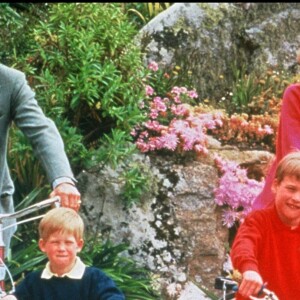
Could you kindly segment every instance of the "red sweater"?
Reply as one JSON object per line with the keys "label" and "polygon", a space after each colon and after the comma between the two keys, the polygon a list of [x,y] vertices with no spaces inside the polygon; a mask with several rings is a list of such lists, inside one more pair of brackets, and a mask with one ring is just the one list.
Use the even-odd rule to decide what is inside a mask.
{"label": "red sweater", "polygon": [[[280,300],[295,300],[300,299],[300,227],[293,230],[289,227],[283,224],[279,218],[274,205],[270,208],[251,212],[240,227],[234,241],[231,251],[231,256],[233,267],[242,273],[247,270],[253,270],[258,272],[262,277],[264,282],[267,282],[267,288],[272,291],[278,296]],[[245,299],[238,294],[236,299]]]}
{"label": "red sweater", "polygon": [[276,148],[276,157],[272,164],[268,173],[264,187],[262,191],[255,200],[253,204],[253,210],[269,207],[273,204],[274,200],[274,195],[271,191],[271,186],[274,178],[277,165],[280,160],[287,154],[295,150],[300,150],[300,84],[292,84],[286,88],[283,96],[280,119],[279,124],[277,135]]}

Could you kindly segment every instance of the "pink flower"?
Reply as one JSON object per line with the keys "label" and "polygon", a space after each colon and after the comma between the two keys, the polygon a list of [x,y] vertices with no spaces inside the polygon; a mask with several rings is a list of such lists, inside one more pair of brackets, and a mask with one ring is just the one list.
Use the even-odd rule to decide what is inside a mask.
{"label": "pink flower", "polygon": [[151,109],[151,110],[149,115],[151,119],[156,119],[158,116],[158,111],[155,109]]}
{"label": "pink flower", "polygon": [[153,100],[152,105],[151,103],[151,107],[157,109],[157,111],[163,111],[163,112],[167,110],[166,104],[164,102],[161,98],[162,97],[155,97]]}
{"label": "pink flower", "polygon": [[158,71],[159,68],[157,63],[153,61],[148,64],[148,69],[154,71],[154,72]]}
{"label": "pink flower", "polygon": [[235,211],[229,208],[224,210],[223,209],[222,222],[223,220],[223,225],[227,226],[229,228],[233,226],[238,219],[240,214]]}
{"label": "pink flower", "polygon": [[173,119],[170,124],[170,127],[174,128],[176,134],[177,133],[182,133],[189,127],[189,123],[187,121],[183,120],[181,120]]}
{"label": "pink flower", "polygon": [[157,121],[149,120],[145,123],[145,127],[149,129],[150,130],[156,131],[158,132],[165,126],[161,126],[159,122]]}
{"label": "pink flower", "polygon": [[187,93],[190,98],[198,98],[198,95],[196,91],[194,90],[190,90],[192,91],[188,91]]}
{"label": "pink flower", "polygon": [[269,125],[264,125],[264,132],[267,134],[273,134],[274,131],[273,130]]}
{"label": "pink flower", "polygon": [[160,137],[159,140],[160,148],[165,148],[174,151],[176,148],[179,141],[179,140],[176,134],[172,133],[167,133]]}
{"label": "pink flower", "polygon": [[179,87],[175,86],[174,86],[171,91],[171,93],[176,95],[180,95],[181,91]]}
{"label": "pink flower", "polygon": [[225,209],[223,212],[223,221],[226,226],[231,227],[235,221],[242,221],[245,216],[251,211],[253,201],[262,189],[264,183],[251,179],[247,178],[247,171],[239,167],[238,163],[223,160],[219,157],[215,157],[215,161],[217,166],[223,173],[219,180],[219,184],[215,191],[215,201],[217,205],[225,207]]}
{"label": "pink flower", "polygon": [[194,151],[195,149],[196,153],[201,154],[208,154],[208,149],[202,145],[200,144],[195,144],[194,147]]}
{"label": "pink flower", "polygon": [[174,102],[178,104],[181,103],[180,97],[178,96],[174,96]]}
{"label": "pink flower", "polygon": [[132,136],[136,136],[137,134],[136,130],[134,129],[132,129],[130,133]]}
{"label": "pink flower", "polygon": [[174,115],[179,116],[184,116],[189,114],[189,110],[188,109],[184,104],[179,104],[181,105],[172,105],[171,110]]}
{"label": "pink flower", "polygon": [[136,145],[139,150],[143,153],[147,152],[149,151],[149,147],[142,139],[138,139],[136,142]]}
{"label": "pink flower", "polygon": [[153,95],[154,91],[154,90],[151,86],[147,85],[146,84],[145,89],[146,95],[149,96]]}

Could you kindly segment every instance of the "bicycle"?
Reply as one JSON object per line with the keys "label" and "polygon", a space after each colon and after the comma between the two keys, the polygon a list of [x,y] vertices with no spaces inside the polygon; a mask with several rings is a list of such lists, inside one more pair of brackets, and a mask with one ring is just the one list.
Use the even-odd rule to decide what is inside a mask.
{"label": "bicycle", "polygon": [[[40,215],[22,220],[9,225],[10,226],[3,227],[3,219],[17,219],[24,216],[41,209],[53,205],[60,206],[60,197],[56,196],[57,197],[50,198],[39,202],[21,210],[12,213],[6,214],[0,214],[0,299],[7,295],[12,293],[15,291],[15,287],[13,279],[11,274],[9,270],[4,261],[5,245],[3,239],[3,231],[11,227],[35,220],[43,217],[44,215]],[[10,291],[5,292],[5,283],[6,273],[7,273],[12,287]]]}
{"label": "bicycle", "polygon": [[[215,279],[215,286],[214,284],[215,289],[222,290],[223,292],[222,297],[217,300],[227,300],[234,299],[235,295],[238,290],[238,282],[230,278],[220,276]],[[263,298],[259,298],[252,296],[252,300],[263,300],[261,299],[268,300],[279,300],[275,293],[267,289],[267,288],[263,286],[261,290],[261,294],[265,296]]]}

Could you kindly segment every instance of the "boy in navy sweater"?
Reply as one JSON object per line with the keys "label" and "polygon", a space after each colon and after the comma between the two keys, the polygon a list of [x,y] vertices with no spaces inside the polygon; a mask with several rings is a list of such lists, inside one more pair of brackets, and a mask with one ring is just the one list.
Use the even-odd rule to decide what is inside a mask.
{"label": "boy in navy sweater", "polygon": [[94,267],[87,267],[80,259],[77,255],[81,250],[84,244],[83,239],[84,224],[81,218],[73,209],[61,207],[52,209],[44,216],[39,225],[39,232],[40,238],[39,243],[39,247],[47,256],[49,260],[43,271],[35,271],[30,273],[17,285],[16,290],[12,295],[7,295],[2,299],[9,300],[110,300],[124,300],[125,298],[122,292],[116,286],[113,280],[99,269]]}

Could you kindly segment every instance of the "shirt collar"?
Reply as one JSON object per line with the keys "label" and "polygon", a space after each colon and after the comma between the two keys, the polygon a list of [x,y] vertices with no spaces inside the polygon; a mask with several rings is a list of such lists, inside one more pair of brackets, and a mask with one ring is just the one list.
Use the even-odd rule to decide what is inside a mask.
{"label": "shirt collar", "polygon": [[41,278],[45,279],[49,279],[53,277],[53,276],[58,277],[68,277],[72,279],[81,279],[84,273],[86,267],[79,257],[76,257],[75,265],[73,267],[69,272],[64,274],[61,276],[59,276],[51,271],[50,266],[50,262],[47,262],[47,263],[41,275]]}

